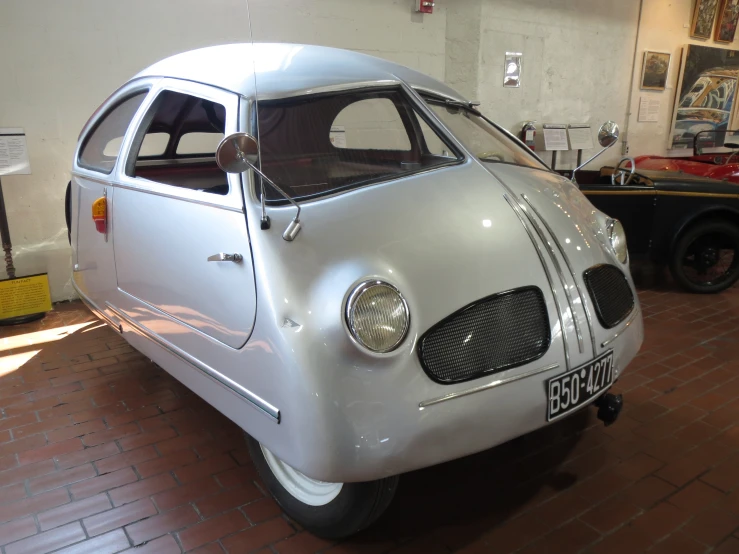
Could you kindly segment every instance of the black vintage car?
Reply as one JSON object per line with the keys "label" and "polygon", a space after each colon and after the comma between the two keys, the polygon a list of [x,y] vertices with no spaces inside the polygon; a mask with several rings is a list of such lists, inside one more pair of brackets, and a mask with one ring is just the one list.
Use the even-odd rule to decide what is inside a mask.
{"label": "black vintage car", "polygon": [[646,258],[657,264],[668,265],[675,280],[689,291],[699,293],[715,293],[725,290],[739,280],[739,185],[680,172],[605,168],[598,171],[578,171],[577,184],[595,207],[612,217],[620,220],[625,228],[630,256],[634,259]]}

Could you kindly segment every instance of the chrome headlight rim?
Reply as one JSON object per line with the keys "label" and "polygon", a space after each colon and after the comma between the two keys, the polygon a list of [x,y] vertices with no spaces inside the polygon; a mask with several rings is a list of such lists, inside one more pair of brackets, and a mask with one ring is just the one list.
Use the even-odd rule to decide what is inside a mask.
{"label": "chrome headlight rim", "polygon": [[[606,226],[609,243],[618,261],[622,264],[626,264],[628,261],[628,250],[625,231],[621,222],[615,218],[608,218]],[[623,242],[623,246],[624,250],[623,257],[620,256],[618,250],[618,245],[614,243],[614,239],[620,242]],[[620,228],[620,233],[616,234],[616,228],[617,224]]]}
{"label": "chrome headlight rim", "polygon": [[[397,350],[406,339],[410,328],[411,318],[410,310],[406,299],[396,286],[380,278],[369,278],[361,281],[352,287],[345,302],[344,316],[344,320],[349,337],[354,343],[369,354],[378,355],[390,354]],[[353,323],[352,312],[357,302],[361,297],[365,293],[371,288],[381,285],[392,290],[400,298],[405,314],[405,324],[400,335],[398,340],[389,348],[378,350],[372,348],[363,342],[356,328]]]}

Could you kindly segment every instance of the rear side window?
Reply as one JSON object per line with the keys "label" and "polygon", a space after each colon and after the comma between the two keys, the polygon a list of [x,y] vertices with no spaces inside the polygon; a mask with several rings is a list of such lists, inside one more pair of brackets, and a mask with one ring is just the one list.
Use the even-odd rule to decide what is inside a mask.
{"label": "rear side window", "polygon": [[[457,162],[460,156],[446,141],[415,109],[408,98],[398,89],[386,90],[366,90],[259,102],[259,134],[262,171],[294,199],[304,199],[333,193],[392,179]],[[283,201],[282,197],[271,187],[265,186],[266,200]]]}
{"label": "rear side window", "polygon": [[118,104],[107,113],[85,139],[79,155],[78,163],[82,167],[103,173],[110,174],[120,153],[122,140],[132,119],[149,91],[143,91],[124,100]]}

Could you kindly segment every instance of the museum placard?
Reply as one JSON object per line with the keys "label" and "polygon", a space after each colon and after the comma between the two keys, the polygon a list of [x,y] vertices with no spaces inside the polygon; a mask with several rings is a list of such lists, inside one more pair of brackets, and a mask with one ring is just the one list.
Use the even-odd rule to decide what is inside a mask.
{"label": "museum placard", "polygon": [[52,307],[47,273],[0,281],[0,320],[51,311]]}

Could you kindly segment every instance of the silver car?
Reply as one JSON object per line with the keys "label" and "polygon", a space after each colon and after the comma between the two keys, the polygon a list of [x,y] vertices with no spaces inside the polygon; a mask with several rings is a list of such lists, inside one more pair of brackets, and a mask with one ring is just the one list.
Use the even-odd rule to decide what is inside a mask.
{"label": "silver car", "polygon": [[[629,272],[625,238],[621,224],[595,209],[573,184],[551,170],[523,144],[482,115],[476,107],[444,84],[408,68],[361,54],[322,47],[281,44],[235,44],[197,50],[170,57],[139,73],[111,96],[84,127],[74,156],[68,208],[76,290],[90,309],[138,349],[244,429],[258,471],[285,512],[309,530],[325,537],[343,537],[366,527],[382,513],[394,495],[400,474],[485,450],[594,404],[605,423],[614,422],[623,400],[607,391],[638,352],[643,338],[641,311]],[[604,128],[604,144],[616,140],[612,126]]]}

